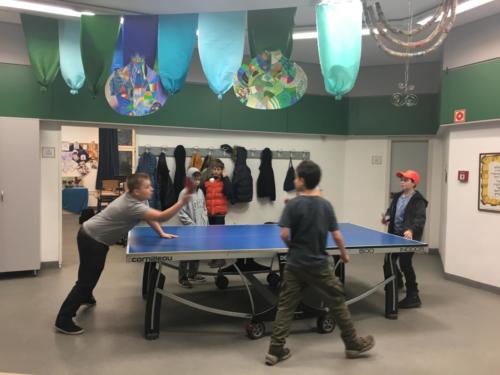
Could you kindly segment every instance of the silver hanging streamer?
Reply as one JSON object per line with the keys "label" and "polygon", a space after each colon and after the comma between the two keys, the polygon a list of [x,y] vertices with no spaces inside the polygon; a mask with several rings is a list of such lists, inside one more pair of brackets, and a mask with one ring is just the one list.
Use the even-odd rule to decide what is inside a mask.
{"label": "silver hanging streamer", "polygon": [[[362,0],[365,19],[367,25],[379,48],[391,56],[402,58],[408,58],[426,55],[434,51],[444,42],[456,19],[456,12],[457,0],[443,0],[442,5],[438,7],[429,21],[425,24],[410,28],[407,32],[390,25],[384,14],[380,3],[376,2],[375,7],[368,4],[367,0]],[[414,41],[405,41],[404,37],[417,37],[420,33],[425,35]],[[442,18],[436,23],[440,16]]]}

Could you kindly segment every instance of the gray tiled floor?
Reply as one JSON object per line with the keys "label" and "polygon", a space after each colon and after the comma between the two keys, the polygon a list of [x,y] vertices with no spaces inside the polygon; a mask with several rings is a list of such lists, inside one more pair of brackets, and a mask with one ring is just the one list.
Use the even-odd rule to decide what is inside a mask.
{"label": "gray tiled floor", "polygon": [[[351,307],[359,333],[372,333],[378,342],[372,356],[358,360],[344,360],[338,330],[329,335],[320,335],[314,332],[315,322],[311,320],[295,321],[289,343],[293,355],[291,359],[273,368],[264,366],[263,358],[268,345],[268,338],[252,341],[244,337],[242,320],[220,317],[194,310],[171,301],[165,301],[162,317],[162,333],[157,341],[147,341],[142,338],[144,305],[140,295],[141,268],[137,264],[125,264],[123,247],[111,248],[105,271],[95,292],[98,303],[97,308],[79,313],[78,320],[87,331],[83,336],[72,337],[54,333],[52,326],[58,307],[75,280],[77,261],[74,236],[77,226],[75,216],[64,215],[64,265],[62,269],[45,269],[37,277],[27,276],[0,279],[0,371],[36,374],[227,374],[374,374],[500,374],[500,299],[497,295],[444,280],[438,256],[416,256],[416,267],[422,292],[423,308],[401,312],[399,320],[390,321],[383,318],[383,292],[378,293]],[[381,257],[377,256],[354,257],[348,269],[347,292],[353,296],[381,278]],[[235,279],[226,292],[217,291],[211,282],[189,292],[194,300],[219,305],[235,302],[237,309],[246,310],[248,305]],[[181,293],[188,293],[174,286],[175,274],[170,271],[169,283]],[[212,293],[198,293],[206,290]]]}

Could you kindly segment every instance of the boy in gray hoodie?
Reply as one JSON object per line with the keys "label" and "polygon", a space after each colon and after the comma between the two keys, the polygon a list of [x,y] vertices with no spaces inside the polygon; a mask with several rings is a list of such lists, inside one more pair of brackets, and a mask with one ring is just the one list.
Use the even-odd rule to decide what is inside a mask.
{"label": "boy in gray hoodie", "polygon": [[[208,219],[204,193],[200,187],[201,175],[200,171],[196,168],[193,167],[188,169],[186,177],[192,180],[194,189],[192,195],[192,200],[179,211],[178,216],[183,225],[197,225],[204,226],[208,225]],[[186,288],[192,288],[192,281],[197,282],[202,282],[206,279],[198,274],[199,261],[181,261],[179,264],[179,270],[178,279],[180,285]],[[187,187],[180,192],[179,199],[180,201],[184,195],[188,194]]]}

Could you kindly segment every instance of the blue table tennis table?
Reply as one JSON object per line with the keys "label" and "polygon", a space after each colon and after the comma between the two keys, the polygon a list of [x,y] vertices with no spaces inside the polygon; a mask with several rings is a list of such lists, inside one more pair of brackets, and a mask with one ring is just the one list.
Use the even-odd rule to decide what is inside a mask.
{"label": "blue table tennis table", "polygon": [[[144,276],[143,283],[150,285],[146,290],[145,335],[147,339],[158,339],[162,296],[197,309],[216,314],[247,319],[246,330],[250,338],[263,337],[265,329],[264,322],[273,320],[276,312],[277,296],[256,277],[254,272],[240,270],[237,264],[233,265],[239,275],[248,294],[250,303],[251,312],[238,312],[218,309],[193,302],[171,292],[165,286],[165,269],[175,262],[183,260],[196,260],[264,258],[277,258],[280,274],[286,262],[287,249],[279,236],[280,228],[276,225],[227,225],[223,226],[170,226],[164,229],[169,233],[179,235],[174,239],[162,239],[149,227],[137,227],[129,232],[126,256],[127,262],[147,264],[150,272]],[[364,293],[348,301],[349,305],[368,296],[381,287],[385,287],[385,316],[390,319],[397,319],[398,291],[395,262],[393,254],[405,252],[427,253],[427,244],[348,223],[338,225],[344,237],[346,247],[350,255],[362,255],[385,254],[383,267],[384,279]],[[319,331],[323,333],[330,332],[334,329],[335,323],[322,303],[318,308],[302,304],[297,310],[297,317],[316,317]],[[344,281],[344,270],[343,263],[338,261],[340,252],[329,235],[327,251],[335,260],[335,272]],[[262,311],[256,311],[252,292],[257,293],[269,302],[270,307]]]}

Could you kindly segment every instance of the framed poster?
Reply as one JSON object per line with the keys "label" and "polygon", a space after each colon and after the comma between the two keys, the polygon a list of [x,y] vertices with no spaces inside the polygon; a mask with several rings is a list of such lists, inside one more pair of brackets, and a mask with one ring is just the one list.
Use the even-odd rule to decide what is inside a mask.
{"label": "framed poster", "polygon": [[500,212],[500,153],[481,153],[479,159],[479,186],[478,209],[483,211]]}

